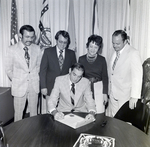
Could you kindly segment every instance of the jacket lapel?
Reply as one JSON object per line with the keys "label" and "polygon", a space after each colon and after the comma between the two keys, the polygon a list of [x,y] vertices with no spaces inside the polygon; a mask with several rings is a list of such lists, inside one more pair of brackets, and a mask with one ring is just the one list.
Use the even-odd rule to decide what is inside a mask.
{"label": "jacket lapel", "polygon": [[76,90],[74,99],[75,101],[75,107],[77,105],[79,100],[82,95],[83,89],[81,82],[79,82],[76,84],[76,88],[75,92]]}
{"label": "jacket lapel", "polygon": [[120,65],[122,67],[124,62],[128,57],[129,51],[130,53],[129,47],[130,46],[126,45],[123,51],[120,56],[118,61],[117,62],[116,66],[114,70],[117,69],[115,70],[119,69]]}
{"label": "jacket lapel", "polygon": [[53,61],[57,67],[57,68],[59,71],[60,72],[61,72],[58,59],[57,51],[56,46],[55,46],[52,52],[52,53],[51,57]]}

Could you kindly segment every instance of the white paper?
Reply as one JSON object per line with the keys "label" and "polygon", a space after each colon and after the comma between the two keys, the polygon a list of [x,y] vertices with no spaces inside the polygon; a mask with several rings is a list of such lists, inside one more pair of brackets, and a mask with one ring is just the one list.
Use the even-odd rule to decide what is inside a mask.
{"label": "white paper", "polygon": [[56,120],[71,127],[75,129],[79,127],[83,126],[92,122],[96,120],[94,119],[88,119],[88,120],[84,118],[71,113],[66,115],[65,114],[64,119],[58,120]]}

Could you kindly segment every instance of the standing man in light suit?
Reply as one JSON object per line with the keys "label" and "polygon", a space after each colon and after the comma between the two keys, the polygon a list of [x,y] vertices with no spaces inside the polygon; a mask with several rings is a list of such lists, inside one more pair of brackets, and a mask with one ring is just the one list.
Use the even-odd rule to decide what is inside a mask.
{"label": "standing man in light suit", "polygon": [[113,117],[120,108],[125,102],[129,101],[129,107],[130,109],[134,109],[136,107],[137,101],[141,96],[142,78],[143,74],[142,65],[140,57],[138,50],[135,49],[128,44],[127,39],[127,34],[122,30],[118,30],[113,33],[112,38],[112,42],[114,50],[108,67],[109,79],[109,97],[110,97],[109,101],[109,105],[107,109],[106,114],[108,116]]}
{"label": "standing man in light suit", "polygon": [[30,116],[34,116],[37,115],[37,107],[39,88],[39,71],[41,59],[41,52],[40,47],[34,44],[33,43],[33,42],[35,38],[35,31],[33,27],[29,25],[25,25],[20,28],[20,33],[21,41],[14,45],[9,47],[8,49],[8,53],[6,59],[6,72],[8,76],[11,81],[12,94],[14,97],[14,111],[15,109],[14,121],[17,121],[22,119],[23,113],[23,109],[24,111],[26,101],[28,100],[28,107],[30,112]]}

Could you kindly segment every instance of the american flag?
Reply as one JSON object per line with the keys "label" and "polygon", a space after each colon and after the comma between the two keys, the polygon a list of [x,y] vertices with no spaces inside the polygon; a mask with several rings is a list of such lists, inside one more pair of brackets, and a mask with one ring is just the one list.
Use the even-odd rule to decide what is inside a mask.
{"label": "american flag", "polygon": [[99,34],[99,30],[98,17],[98,5],[97,7],[98,3],[97,5],[97,0],[94,0],[93,7],[93,15],[92,28],[92,34]]}
{"label": "american flag", "polygon": [[75,22],[74,9],[74,5],[73,0],[69,0],[69,12],[68,27],[68,32],[70,36],[71,42],[69,46],[69,49],[71,49],[75,51],[76,52],[77,51],[76,48],[77,48],[76,45],[76,39],[75,26]]}
{"label": "american flag", "polygon": [[14,0],[12,0],[11,9],[11,42],[10,40],[11,44],[12,45],[13,45],[18,42],[18,25],[17,12],[16,1]]}
{"label": "american flag", "polygon": [[38,35],[36,42],[36,43],[40,45],[40,47],[42,50],[46,48],[51,46],[52,45],[51,38],[51,32],[50,21],[50,17],[49,4],[47,0],[43,0],[43,4],[42,2],[43,7],[41,11],[41,15],[39,23],[39,31],[37,37]]}

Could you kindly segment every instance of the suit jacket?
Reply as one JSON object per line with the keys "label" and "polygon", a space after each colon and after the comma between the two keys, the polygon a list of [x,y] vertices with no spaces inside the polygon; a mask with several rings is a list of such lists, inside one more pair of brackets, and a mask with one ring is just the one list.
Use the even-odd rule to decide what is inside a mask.
{"label": "suit jacket", "polygon": [[40,69],[40,81],[41,89],[43,88],[47,88],[48,90],[48,94],[49,96],[54,85],[55,79],[57,76],[64,75],[69,73],[69,69],[76,61],[75,52],[71,50],[67,49],[65,49],[65,59],[64,61],[62,70],[60,70],[56,48],[56,46],[45,49],[42,59]]}
{"label": "suit jacket", "polygon": [[28,82],[32,82],[31,83],[36,93],[40,92],[39,91],[39,70],[40,66],[41,58],[42,53],[41,52],[40,47],[34,44],[31,44],[29,47],[30,51],[31,49],[30,56],[30,64],[28,69],[28,67],[24,56],[25,54],[24,49],[23,51],[24,46],[21,41],[18,43],[8,48],[8,53],[6,57],[6,72],[12,83],[12,95],[17,97],[21,97],[24,96],[27,90],[28,86]]}
{"label": "suit jacket", "polygon": [[[56,108],[56,106],[57,106],[57,110],[63,112],[68,112],[72,110],[73,109],[76,111],[85,112],[89,112],[87,111],[92,110],[96,111],[95,106],[95,102],[93,98],[92,97],[92,93],[90,87],[90,81],[87,79],[83,77],[76,85],[75,92],[74,103],[75,103],[74,107],[71,102],[70,93],[70,75],[68,74],[66,75],[57,77],[55,83],[54,87],[50,96],[48,100],[48,110],[50,111]],[[58,104],[58,107],[57,105]]]}
{"label": "suit jacket", "polygon": [[111,57],[111,59],[108,67],[109,79],[109,93],[112,91],[114,98],[118,100],[124,100],[126,101],[130,99],[130,97],[136,98],[140,98],[141,96],[142,77],[143,72],[142,67],[142,65],[140,57],[138,50],[135,49],[127,44],[126,44],[123,51],[120,56],[118,60],[114,69],[113,71],[112,68],[112,64],[113,62]]}

